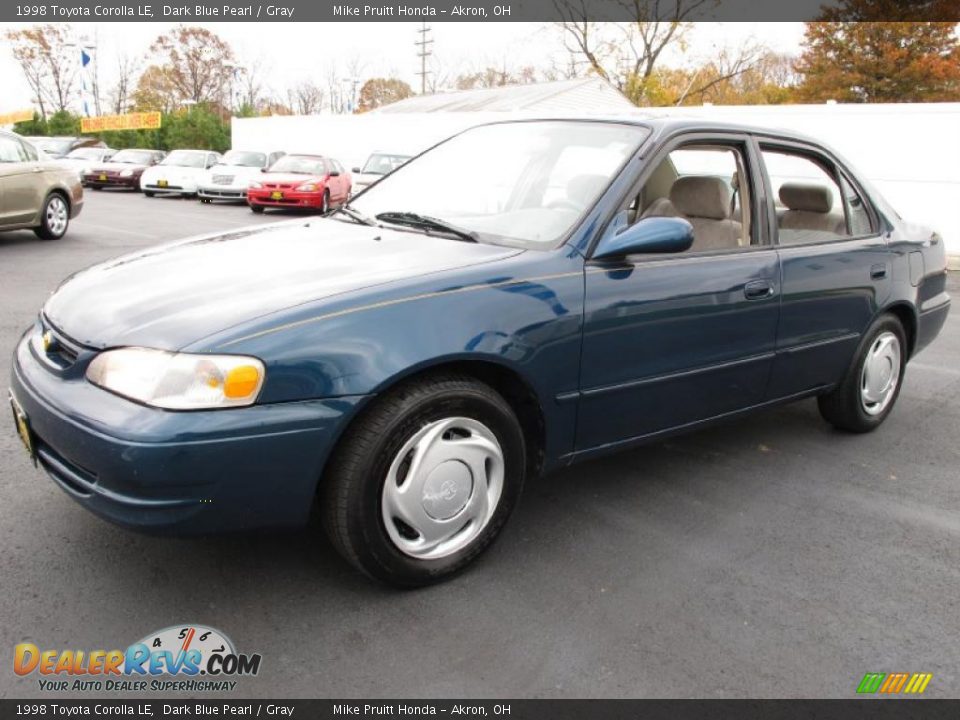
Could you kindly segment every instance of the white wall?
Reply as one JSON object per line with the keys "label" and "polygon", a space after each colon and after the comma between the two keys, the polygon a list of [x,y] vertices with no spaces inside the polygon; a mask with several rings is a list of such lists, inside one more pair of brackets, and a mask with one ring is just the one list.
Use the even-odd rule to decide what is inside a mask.
{"label": "white wall", "polygon": [[[960,257],[960,103],[923,104],[740,106],[718,106],[642,109],[643,115],[700,117],[767,127],[793,129],[828,143],[870,180],[904,218],[933,227],[945,238],[949,254]],[[361,165],[369,153],[375,150],[415,153],[469,126],[516,116],[530,117],[534,113],[480,113],[372,114],[353,116],[304,116],[233,119],[233,148],[314,152],[332,155],[348,167]]]}

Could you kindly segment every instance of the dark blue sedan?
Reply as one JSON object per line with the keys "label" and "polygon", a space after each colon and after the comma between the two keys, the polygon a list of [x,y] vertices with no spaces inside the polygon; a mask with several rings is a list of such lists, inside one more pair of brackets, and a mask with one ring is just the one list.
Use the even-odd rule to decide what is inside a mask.
{"label": "dark blue sedan", "polygon": [[788,401],[815,396],[825,420],[846,431],[868,432],[881,424],[896,403],[907,361],[937,336],[949,311],[944,243],[936,233],[907,223],[836,153],[804,137],[695,121],[554,120],[505,122],[474,128],[441,143],[377,183],[332,216],[180,241],[114,260],[76,274],[57,289],[16,348],[10,392],[16,423],[31,455],[66,493],[105,519],[146,531],[202,532],[303,524],[317,504],[331,538],[345,558],[369,575],[401,586],[431,583],[463,568],[493,541],[515,506],[526,478],[573,462]]}

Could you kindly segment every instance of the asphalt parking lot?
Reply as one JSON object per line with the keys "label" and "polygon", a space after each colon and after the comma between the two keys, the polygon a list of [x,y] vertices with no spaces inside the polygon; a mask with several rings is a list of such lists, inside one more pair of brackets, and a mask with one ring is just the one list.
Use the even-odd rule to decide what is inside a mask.
{"label": "asphalt parking lot", "polygon": [[[955,308],[940,338],[910,364],[898,406],[881,430],[863,437],[838,433],[820,420],[814,401],[807,401],[634,451],[577,466],[528,484],[523,501],[497,545],[465,574],[441,587],[402,593],[370,583],[340,561],[317,527],[298,532],[184,540],[147,538],[110,526],[79,507],[29,462],[9,417],[0,424],[0,647],[8,659],[0,672],[0,698],[40,696],[37,680],[14,676],[9,660],[14,644],[30,640],[43,648],[122,649],[154,630],[191,621],[220,628],[242,652],[263,654],[260,676],[243,680],[231,697],[851,697],[865,672],[931,672],[927,697],[960,697],[960,313]],[[13,344],[62,277],[95,262],[165,239],[279,219],[277,215],[256,216],[241,206],[202,206],[195,201],[88,192],[85,210],[62,241],[42,242],[31,233],[0,233],[0,376],[8,378]],[[960,280],[952,278],[952,294],[960,297]]]}

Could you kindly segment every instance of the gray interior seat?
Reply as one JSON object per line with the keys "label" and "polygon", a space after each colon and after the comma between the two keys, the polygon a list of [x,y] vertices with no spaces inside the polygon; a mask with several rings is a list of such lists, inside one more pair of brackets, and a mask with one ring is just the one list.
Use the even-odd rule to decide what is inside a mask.
{"label": "gray interior seat", "polygon": [[778,224],[781,230],[780,237],[781,243],[798,242],[808,240],[810,234],[846,235],[845,220],[833,213],[833,195],[829,188],[821,184],[792,182],[785,183],[780,187],[779,194],[780,201],[788,209],[779,213]]}
{"label": "gray interior seat", "polygon": [[694,241],[690,251],[699,251],[721,249],[731,249],[739,247],[742,241],[742,224],[730,218],[731,206],[731,192],[728,184],[720,178],[708,176],[685,176],[677,179],[673,184],[670,191],[670,202],[680,216],[688,220],[694,228]]}

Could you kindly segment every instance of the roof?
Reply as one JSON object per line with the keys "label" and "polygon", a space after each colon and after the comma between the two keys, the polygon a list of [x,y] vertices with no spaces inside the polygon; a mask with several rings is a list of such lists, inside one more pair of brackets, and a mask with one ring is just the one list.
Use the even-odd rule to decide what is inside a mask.
{"label": "roof", "polygon": [[499,87],[416,96],[384,106],[374,111],[380,113],[486,112],[532,111],[537,112],[575,112],[608,113],[628,112],[636,108],[624,95],[602,78],[591,77],[571,80]]}

